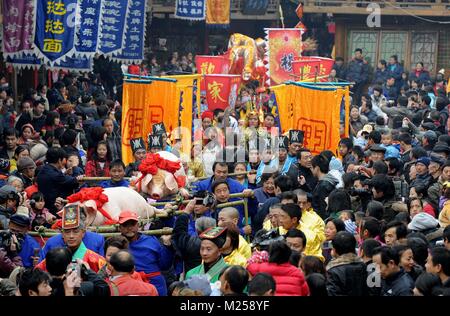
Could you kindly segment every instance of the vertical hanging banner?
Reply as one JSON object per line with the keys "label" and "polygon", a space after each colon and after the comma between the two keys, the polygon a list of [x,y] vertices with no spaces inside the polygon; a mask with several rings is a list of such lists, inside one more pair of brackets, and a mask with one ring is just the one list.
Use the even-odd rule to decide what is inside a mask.
{"label": "vertical hanging banner", "polygon": [[149,141],[147,137],[152,131],[152,125],[163,121],[168,131],[171,131],[177,125],[177,116],[179,108],[179,99],[176,98],[176,85],[175,80],[167,79],[160,79],[154,78],[157,79],[148,83],[143,83],[137,80],[125,80],[123,87],[122,130],[122,159],[126,165],[133,161],[133,157],[130,145],[130,139],[135,138],[142,137],[146,143]]}
{"label": "vertical hanging banner", "polygon": [[75,20],[77,8],[77,0],[42,0],[36,1],[37,5],[36,12],[36,30],[35,37],[36,53],[38,57],[42,58],[51,65],[62,58],[73,53],[75,32]]}
{"label": "vertical hanging banner", "polygon": [[14,58],[22,57],[24,53],[32,54],[33,50],[34,24],[34,5],[35,1],[31,0],[2,0],[3,14],[3,22],[2,29],[3,33],[2,46],[2,50],[5,60],[9,57]]}
{"label": "vertical hanging banner", "polygon": [[[197,66],[197,73],[202,75],[213,74],[228,74],[230,63],[229,59],[223,56],[218,56],[196,55],[195,58],[195,62]],[[206,87],[204,82],[204,78],[202,78],[200,87],[201,91],[206,91]]]}
{"label": "vertical hanging banner", "polygon": [[298,83],[294,84],[284,85],[279,88],[274,89],[278,103],[286,102],[284,106],[280,108],[280,117],[283,130],[295,129],[304,131],[304,141],[303,146],[311,150],[312,154],[318,154],[324,150],[330,150],[335,152],[340,139],[340,109],[342,98],[345,93],[345,89],[333,87],[325,88],[307,84]]}
{"label": "vertical hanging banner", "polygon": [[203,20],[205,19],[205,8],[206,0],[176,0],[175,13],[175,17],[181,19],[196,21]]}
{"label": "vertical hanging banner", "polygon": [[231,0],[207,0],[206,5],[206,26],[220,27],[229,28],[230,20]]}
{"label": "vertical hanging banner", "polygon": [[99,52],[107,56],[112,56],[120,53],[125,44],[126,18],[127,18],[129,9],[129,0],[103,0],[101,3],[101,15],[99,35]]}
{"label": "vertical hanging banner", "polygon": [[126,21],[125,43],[121,52],[111,58],[124,64],[139,63],[144,59],[143,53],[144,49],[146,22],[146,10],[147,0],[129,0],[129,9]]}
{"label": "vertical hanging banner", "polygon": [[293,75],[292,63],[296,58],[301,56],[302,48],[302,40],[301,38],[303,30],[298,28],[296,29],[265,29],[266,34],[266,40],[268,43],[268,48],[267,53],[269,62],[266,66],[267,70],[267,78],[269,78],[268,85],[272,86],[280,84],[286,81],[293,80],[292,73]]}
{"label": "vertical hanging banner", "polygon": [[205,75],[206,97],[207,102],[209,110],[213,110],[218,108],[225,109],[229,106],[234,108],[238,93],[241,80],[241,77],[238,75],[221,75],[211,74],[209,75]]}
{"label": "vertical hanging banner", "polygon": [[[78,0],[79,10],[79,21],[76,26],[75,43],[76,54],[80,56],[88,56],[92,57],[96,53],[98,44],[99,28],[101,13],[101,9],[102,1],[98,0]],[[112,13],[119,15],[118,9],[108,9],[109,10],[116,10]]]}

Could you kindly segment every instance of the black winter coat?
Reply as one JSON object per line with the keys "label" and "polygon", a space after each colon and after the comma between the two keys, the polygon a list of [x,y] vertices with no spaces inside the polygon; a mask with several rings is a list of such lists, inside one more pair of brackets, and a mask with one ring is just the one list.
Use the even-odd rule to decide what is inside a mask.
{"label": "black winter coat", "polygon": [[382,281],[382,285],[381,296],[413,296],[413,289],[415,286],[413,279],[406,273],[402,269],[400,271],[390,276],[386,279]]}
{"label": "black winter coat", "polygon": [[182,259],[184,263],[184,271],[188,271],[197,266],[200,265],[202,260],[200,254],[201,239],[198,237],[189,235],[188,231],[189,221],[189,214],[182,214],[177,217],[173,230],[172,237],[176,250],[180,254]]}
{"label": "black winter coat", "polygon": [[353,253],[349,253],[340,256],[334,260],[330,261],[326,267],[327,273],[327,290],[329,296],[365,296],[368,294],[367,281],[367,273],[366,266],[362,260]]}

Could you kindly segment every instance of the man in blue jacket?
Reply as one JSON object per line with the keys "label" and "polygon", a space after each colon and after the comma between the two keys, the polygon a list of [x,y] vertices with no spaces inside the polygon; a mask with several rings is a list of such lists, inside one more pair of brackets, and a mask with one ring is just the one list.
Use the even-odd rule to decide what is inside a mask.
{"label": "man in blue jacket", "polygon": [[389,70],[389,76],[393,76],[395,79],[395,86],[397,90],[397,94],[400,91],[402,78],[402,74],[404,71],[403,66],[399,64],[397,55],[392,55],[389,59],[388,72]]}
{"label": "man in blue jacket", "polygon": [[119,217],[119,229],[121,233],[129,242],[129,250],[135,259],[135,268],[137,272],[141,272],[146,280],[157,288],[159,296],[167,296],[167,288],[165,279],[161,273],[162,271],[169,270],[172,266],[174,255],[173,247],[170,245],[162,245],[155,236],[149,236],[139,233],[139,228],[138,217],[136,213],[129,211],[123,211]]}
{"label": "man in blue jacket", "polygon": [[[88,231],[86,231],[84,236],[82,240],[87,249],[91,250],[104,257],[104,241],[105,243],[104,237],[100,234]],[[45,259],[46,255],[51,249],[61,247],[66,247],[62,234],[58,234],[48,239],[44,246],[41,250],[39,254],[39,262]]]}
{"label": "man in blue jacket", "polygon": [[364,86],[368,80],[369,70],[369,66],[367,62],[364,58],[362,54],[362,49],[358,48],[355,51],[355,55],[353,59],[348,63],[346,78],[347,81],[356,83],[353,86],[352,91],[354,94],[355,103],[359,105],[361,98]]}
{"label": "man in blue jacket", "polygon": [[103,188],[120,187],[129,187],[130,183],[126,180],[124,179],[125,173],[125,166],[121,159],[117,159],[113,161],[112,161],[109,167],[111,179],[100,182],[99,186]]}
{"label": "man in blue jacket", "polygon": [[216,161],[213,165],[213,169],[214,175],[207,179],[197,182],[193,184],[195,191],[207,191],[212,192],[212,184],[217,181],[224,180],[227,182],[230,190],[230,194],[236,193],[240,193],[244,191],[245,187],[237,181],[228,177],[228,166],[226,162],[220,162]]}

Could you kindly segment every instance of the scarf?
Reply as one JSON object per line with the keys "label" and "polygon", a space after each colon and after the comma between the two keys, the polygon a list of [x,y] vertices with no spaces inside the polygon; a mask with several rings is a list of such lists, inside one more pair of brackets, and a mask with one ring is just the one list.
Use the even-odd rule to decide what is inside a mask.
{"label": "scarf", "polygon": [[212,279],[220,273],[227,265],[224,260],[222,256],[209,270],[205,273],[205,267],[204,262],[201,266],[199,273],[200,274],[207,274],[207,275],[210,281]]}

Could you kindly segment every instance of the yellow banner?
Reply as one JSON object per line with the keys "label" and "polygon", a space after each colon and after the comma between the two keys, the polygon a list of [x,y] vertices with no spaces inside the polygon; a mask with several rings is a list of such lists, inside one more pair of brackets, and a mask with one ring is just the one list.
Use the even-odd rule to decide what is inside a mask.
{"label": "yellow banner", "polygon": [[[180,123],[181,128],[176,128],[172,132],[171,138],[173,139],[181,137],[181,146],[177,146],[178,150],[190,156],[192,133],[192,127],[194,116],[194,108],[199,109],[200,105],[200,84],[201,74],[195,74],[191,75],[166,76],[161,78],[176,79],[176,99],[179,100],[181,96],[182,98]],[[194,91],[196,95],[196,105],[193,104],[194,99],[193,97]],[[178,115],[172,119],[178,120]],[[178,123],[174,126],[178,127]]]}
{"label": "yellow banner", "polygon": [[336,152],[340,138],[340,107],[342,99],[345,93],[345,89],[339,88],[333,91],[327,91],[292,85],[283,85],[272,87],[276,95],[281,125],[284,133],[291,129],[296,129],[304,131],[304,147],[310,149],[313,154],[317,154],[324,150],[330,150]]}
{"label": "yellow banner", "polygon": [[230,24],[230,6],[231,0],[207,0],[206,7],[206,24],[212,24],[225,25]]}
{"label": "yellow banner", "polygon": [[179,102],[176,98],[176,83],[167,81],[155,81],[150,83],[132,82],[124,82],[123,90],[122,121],[122,160],[127,164],[134,161],[130,144],[130,139],[142,137],[147,146],[147,137],[152,131],[152,125],[163,121],[168,132],[179,125],[177,121]]}

